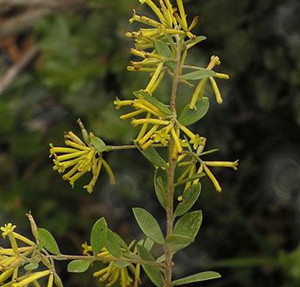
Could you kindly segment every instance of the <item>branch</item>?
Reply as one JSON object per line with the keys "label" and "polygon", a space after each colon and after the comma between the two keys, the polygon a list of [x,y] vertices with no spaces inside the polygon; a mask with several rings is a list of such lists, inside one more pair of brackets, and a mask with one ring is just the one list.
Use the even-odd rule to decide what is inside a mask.
{"label": "branch", "polygon": [[30,62],[37,54],[38,51],[36,47],[31,47],[18,62],[10,68],[9,68],[7,72],[0,80],[0,96],[2,95],[5,90],[9,87],[14,80],[20,73]]}

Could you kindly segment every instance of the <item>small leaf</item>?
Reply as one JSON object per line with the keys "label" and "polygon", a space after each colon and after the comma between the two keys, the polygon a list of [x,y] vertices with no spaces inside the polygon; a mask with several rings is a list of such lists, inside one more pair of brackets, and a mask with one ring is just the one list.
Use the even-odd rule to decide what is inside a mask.
{"label": "small leaf", "polygon": [[138,97],[139,98],[144,98],[144,99],[152,104],[162,112],[166,115],[171,115],[171,112],[167,105],[166,105],[158,100],[158,99],[152,96],[147,92],[142,90],[139,91],[135,92],[134,91],[134,95]]}
{"label": "small leaf", "polygon": [[202,272],[176,280],[171,283],[176,286],[181,285],[190,284],[188,283],[200,282],[215,279],[220,278],[221,276],[219,273],[211,271],[206,271],[208,272]]}
{"label": "small leaf", "polygon": [[[159,268],[160,267],[144,264],[142,264],[142,266],[145,272],[148,276],[151,281],[158,287],[162,287],[163,285],[163,276]],[[144,247],[138,244],[137,247],[138,252],[142,260],[151,261],[151,262],[155,262],[155,261],[151,253]]]}
{"label": "small leaf", "polygon": [[190,177],[189,177],[186,179],[176,183],[175,186],[176,187],[183,184],[190,182],[195,180],[206,176],[206,175],[203,171],[202,173],[196,174]]}
{"label": "small leaf", "polygon": [[114,265],[118,268],[124,268],[130,265],[132,263],[122,260],[116,260],[115,262],[114,260]]}
{"label": "small leaf", "polygon": [[166,242],[173,245],[177,245],[188,244],[192,243],[194,240],[195,239],[191,238],[185,236],[174,234],[170,235],[166,237]]}
{"label": "small leaf", "polygon": [[174,216],[180,216],[184,214],[191,209],[194,204],[197,200],[201,192],[201,186],[199,183],[193,185],[188,189],[184,191],[182,200],[178,205],[175,211]]}
{"label": "small leaf", "polygon": [[186,80],[199,80],[208,78],[212,76],[214,76],[217,74],[213,71],[208,69],[200,68],[197,71],[191,72],[183,75],[179,78]]}
{"label": "small leaf", "polygon": [[105,246],[107,238],[107,224],[104,217],[103,219],[103,217],[97,221],[94,225],[91,232],[91,236],[90,241],[91,239],[91,244],[93,252],[95,255],[100,252],[101,249]]}
{"label": "small leaf", "polygon": [[69,263],[67,268],[68,272],[77,273],[82,273],[88,270],[89,267],[91,262],[90,261],[82,260],[74,260]]}
{"label": "small leaf", "polygon": [[180,218],[179,219],[176,223],[174,229],[174,234],[189,237],[194,239],[196,236],[200,228],[202,221],[202,211],[194,211],[186,214]]}
{"label": "small leaf", "polygon": [[31,271],[37,269],[39,266],[38,262],[32,262],[30,263],[25,265],[24,268],[26,271]]}
{"label": "small leaf", "polygon": [[63,284],[61,279],[55,272],[54,274],[54,281],[56,286],[59,287],[63,287]]}
{"label": "small leaf", "polygon": [[56,241],[52,234],[47,230],[42,228],[38,228],[37,230],[39,239],[41,244],[45,249],[54,254],[60,254],[60,251]]}
{"label": "small leaf", "polygon": [[153,164],[158,167],[165,168],[167,167],[167,164],[159,154],[153,147],[148,147],[145,151],[141,151],[141,152],[144,156],[146,158]]}
{"label": "small leaf", "polygon": [[164,42],[160,40],[155,40],[154,45],[156,50],[158,54],[164,57],[168,57],[167,58],[171,56],[171,51],[167,44]]}
{"label": "small leaf", "polygon": [[180,115],[178,120],[182,125],[187,126],[188,126],[198,121],[205,116],[208,111],[209,107],[209,102],[208,98],[204,97],[203,97],[197,101],[195,109],[190,109],[190,106],[188,105],[186,106]]}
{"label": "small leaf", "polygon": [[158,200],[163,208],[166,209],[167,195],[167,189],[166,191],[167,185],[167,176],[165,171],[159,168],[155,171],[154,182],[155,190]]}
{"label": "small leaf", "polygon": [[97,153],[99,153],[99,154],[106,151],[110,149],[110,147],[105,144],[103,140],[98,137],[92,136],[90,139],[91,143],[94,147]]}
{"label": "small leaf", "polygon": [[184,46],[185,45],[191,44],[198,43],[207,39],[205,36],[197,36],[196,39],[190,39],[184,42]]}
{"label": "small leaf", "polygon": [[106,247],[109,252],[115,257],[118,258],[122,257],[123,254],[122,247],[127,250],[128,248],[124,241],[123,240],[120,236],[109,229],[107,229],[107,238]]}
{"label": "small leaf", "polygon": [[159,244],[164,244],[164,238],[161,230],[157,222],[153,216],[147,211],[141,208],[133,208],[134,215],[138,224],[143,232],[147,236],[155,242]]}
{"label": "small leaf", "polygon": [[153,247],[154,243],[151,239],[147,237],[144,241],[143,244],[140,245],[142,245],[149,251],[151,251],[152,247]]}

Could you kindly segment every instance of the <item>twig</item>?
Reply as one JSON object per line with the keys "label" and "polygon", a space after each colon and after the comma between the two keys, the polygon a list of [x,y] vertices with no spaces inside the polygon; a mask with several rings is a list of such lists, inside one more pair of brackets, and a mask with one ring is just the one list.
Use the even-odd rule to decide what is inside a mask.
{"label": "twig", "polygon": [[38,51],[37,48],[33,47],[31,48],[30,48],[18,62],[10,68],[9,68],[7,72],[0,80],[0,97],[3,93],[20,73],[29,63],[36,55]]}
{"label": "twig", "polygon": [[50,12],[50,10],[45,8],[38,8],[40,9],[31,10],[25,13],[20,16],[15,17],[5,21],[0,24],[0,40],[7,37],[8,36],[15,35],[21,32],[26,30],[34,25],[38,19],[39,19],[46,14]]}

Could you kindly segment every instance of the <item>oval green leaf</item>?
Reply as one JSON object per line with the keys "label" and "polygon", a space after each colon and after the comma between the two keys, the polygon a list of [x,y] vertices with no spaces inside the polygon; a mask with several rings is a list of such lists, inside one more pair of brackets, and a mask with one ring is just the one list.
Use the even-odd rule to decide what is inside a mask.
{"label": "oval green leaf", "polygon": [[171,51],[168,45],[164,42],[160,40],[155,40],[154,45],[156,50],[158,54],[164,57],[168,57],[167,58],[171,56]]}
{"label": "oval green leaf", "polygon": [[[151,281],[158,287],[162,287],[163,285],[164,279],[163,281],[163,276],[158,266],[154,266],[145,264],[142,264],[142,266],[145,272],[148,276]],[[138,252],[142,260],[148,261],[155,262],[155,261],[151,253],[144,247],[138,244],[137,247]]]}
{"label": "oval green leaf", "polygon": [[167,164],[159,154],[153,147],[148,147],[145,151],[141,151],[141,152],[145,158],[147,158],[153,165],[158,167],[165,168],[167,167]]}
{"label": "oval green leaf", "polygon": [[208,272],[202,272],[176,280],[171,283],[176,286],[181,285],[183,285],[196,282],[200,282],[209,280],[216,279],[220,278],[221,276],[219,273],[211,271],[206,271]]}
{"label": "oval green leaf", "polygon": [[193,211],[184,215],[180,218],[179,218],[174,227],[174,234],[179,235],[185,236],[191,238],[195,238],[200,228],[202,221],[202,211]]}
{"label": "oval green leaf", "polygon": [[147,211],[141,208],[133,208],[133,212],[136,220],[139,226],[145,235],[155,242],[159,244],[164,244],[164,237],[160,228],[155,218]]}
{"label": "oval green leaf", "polygon": [[193,240],[195,239],[191,238],[185,236],[174,234],[170,235],[166,237],[166,242],[172,245],[176,245],[189,244],[195,241]]}
{"label": "oval green leaf", "polygon": [[178,205],[175,211],[174,216],[180,216],[184,214],[190,210],[197,200],[201,192],[201,186],[199,183],[193,185],[183,193],[183,198],[181,202]]}
{"label": "oval green leaf", "polygon": [[31,271],[37,269],[39,266],[38,262],[32,262],[27,264],[24,266],[25,271],[26,270],[27,271]]}
{"label": "oval green leaf", "polygon": [[89,267],[91,262],[90,261],[82,260],[74,260],[69,263],[67,268],[68,272],[77,273],[82,273],[88,270]]}
{"label": "oval green leaf", "polygon": [[179,78],[186,80],[199,80],[208,78],[212,76],[214,76],[217,74],[213,71],[208,69],[200,68],[198,68],[197,71],[191,72],[183,75]]}
{"label": "oval green leaf", "polygon": [[208,111],[209,107],[209,99],[205,97],[203,97],[197,101],[195,109],[190,109],[190,106],[188,105],[186,106],[180,115],[178,120],[182,125],[187,126],[191,125],[196,122],[198,121],[205,116]]}
{"label": "oval green leaf", "polygon": [[123,240],[120,237],[120,236],[113,232],[109,229],[107,229],[107,238],[106,247],[109,252],[115,257],[118,258],[122,257],[123,254],[122,247],[126,249],[127,249],[127,247]]}
{"label": "oval green leaf", "polygon": [[104,217],[103,219],[103,217],[97,221],[94,225],[91,232],[91,236],[90,239],[93,252],[95,254],[99,253],[101,249],[105,246],[107,238],[107,224]]}
{"label": "oval green leaf", "polygon": [[55,239],[51,233],[47,230],[43,228],[39,228],[37,229],[39,240],[42,246],[51,253],[54,254],[60,254],[60,251],[57,243]]}

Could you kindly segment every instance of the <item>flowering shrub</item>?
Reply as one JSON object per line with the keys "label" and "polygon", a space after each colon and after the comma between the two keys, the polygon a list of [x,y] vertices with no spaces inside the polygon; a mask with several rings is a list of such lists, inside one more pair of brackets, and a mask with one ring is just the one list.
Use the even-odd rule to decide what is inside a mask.
{"label": "flowering shrub", "polygon": [[[50,143],[50,155],[53,159],[54,169],[63,174],[62,178],[73,186],[77,180],[87,173],[91,173],[91,181],[83,187],[91,194],[94,190],[99,176],[103,168],[108,175],[111,184],[115,184],[115,176],[104,155],[109,152],[117,152],[133,149],[140,151],[153,165],[155,169],[154,179],[155,191],[159,202],[166,211],[167,229],[165,235],[156,220],[149,212],[141,208],[134,208],[133,212],[137,222],[144,234],[144,239],[134,241],[128,244],[108,227],[105,218],[98,219],[91,230],[90,243],[83,243],[83,255],[62,255],[53,236],[46,229],[38,228],[29,213],[34,242],[13,231],[16,227],[10,223],[1,227],[3,237],[8,237],[11,247],[0,249],[1,266],[0,285],[5,286],[22,287],[31,284],[38,286],[47,278],[47,287],[63,285],[55,270],[55,260],[72,260],[68,266],[68,272],[86,272],[95,261],[105,262],[105,267],[95,272],[93,276],[110,286],[118,282],[121,287],[132,286],[136,287],[141,284],[141,267],[153,284],[159,287],[169,287],[219,278],[219,273],[210,271],[202,272],[182,278],[174,280],[172,271],[174,254],[189,245],[194,241],[202,222],[202,214],[200,210],[190,211],[201,193],[201,179],[206,176],[210,179],[217,192],[221,192],[222,188],[210,168],[217,167],[229,167],[236,170],[239,161],[207,161],[204,156],[217,150],[205,150],[206,138],[198,133],[194,133],[190,126],[203,118],[209,110],[209,100],[206,96],[208,83],[210,83],[218,104],[222,104],[223,100],[215,79],[228,79],[229,75],[213,71],[220,63],[218,56],[212,56],[207,67],[185,65],[189,50],[207,38],[203,36],[196,36],[192,32],[198,21],[196,16],[189,25],[182,0],[176,0],[176,7],[168,0],[161,0],[156,4],[150,0],[140,0],[141,4],[145,4],[153,11],[153,18],[138,15],[135,10],[130,22],[138,22],[144,26],[137,31],[129,32],[125,35],[134,41],[135,48],[131,49],[133,60],[128,67],[128,71],[149,73],[150,77],[149,81],[144,88],[133,92],[133,96],[126,99],[117,99],[113,102],[117,109],[128,110],[120,116],[120,120],[130,120],[132,126],[137,128],[137,135],[131,144],[117,146],[107,145],[102,139],[87,131],[80,120],[77,120],[82,132],[82,138],[70,131],[65,134],[65,147],[57,147]],[[158,88],[168,76],[172,82],[168,104],[161,100]],[[188,103],[182,111],[178,110],[175,99],[180,96],[187,98]],[[179,94],[178,85],[186,85],[192,89],[191,96]],[[163,253],[157,258],[153,257],[152,250],[154,245],[160,246]],[[162,156],[160,151],[167,150],[167,157]]]}

